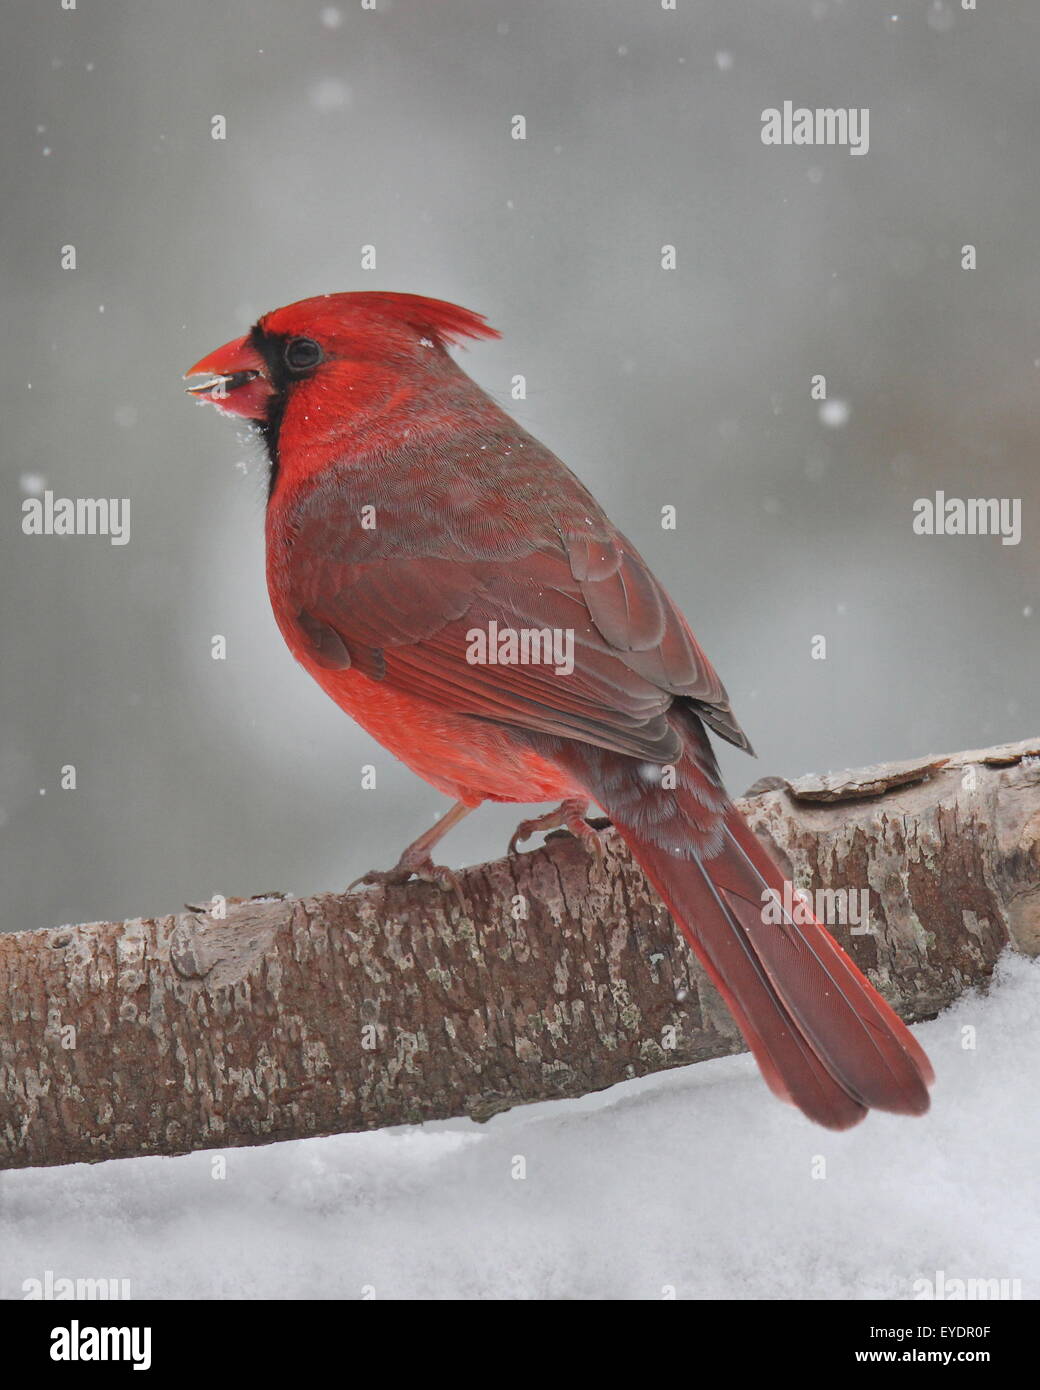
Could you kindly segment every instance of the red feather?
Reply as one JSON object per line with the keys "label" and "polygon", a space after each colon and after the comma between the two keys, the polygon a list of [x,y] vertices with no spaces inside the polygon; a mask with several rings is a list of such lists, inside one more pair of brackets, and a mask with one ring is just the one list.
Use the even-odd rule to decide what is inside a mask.
{"label": "red feather", "polygon": [[296,331],[294,325],[305,324],[307,336],[338,335],[349,323],[355,332],[378,331],[380,324],[397,323],[416,334],[429,336],[442,344],[458,344],[465,339],[498,338],[500,333],[488,324],[484,316],[451,303],[421,296],[376,291],[320,295],[266,315],[260,322],[263,330],[275,333]]}

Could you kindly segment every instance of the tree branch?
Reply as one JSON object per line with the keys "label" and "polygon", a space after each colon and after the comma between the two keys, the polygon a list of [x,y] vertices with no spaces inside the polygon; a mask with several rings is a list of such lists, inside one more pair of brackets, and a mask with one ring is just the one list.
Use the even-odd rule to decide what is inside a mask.
{"label": "tree branch", "polygon": [[[741,1050],[741,1039],[728,1013],[620,841],[611,832],[602,865],[564,833],[533,853],[472,868],[460,875],[462,899],[420,882],[358,895],[231,902],[224,920],[201,908],[168,917],[0,935],[0,1167],[43,1165],[254,1144],[462,1115],[480,1120],[521,1103],[581,1095],[636,1076]],[[841,895],[816,899],[835,935],[906,1019],[927,1018],[988,976],[1004,946],[1040,953],[1040,739],[1005,747],[796,781],[759,783],[742,805],[753,826],[799,883],[811,890],[847,890],[852,908],[869,892],[870,928],[866,933],[832,921]]]}

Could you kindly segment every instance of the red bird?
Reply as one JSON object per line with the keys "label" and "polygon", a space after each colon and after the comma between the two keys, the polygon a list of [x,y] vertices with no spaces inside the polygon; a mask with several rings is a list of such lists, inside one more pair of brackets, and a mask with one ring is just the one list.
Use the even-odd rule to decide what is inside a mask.
{"label": "red bird", "polygon": [[[850,1128],[872,1107],[911,1115],[928,1109],[932,1066],[906,1027],[821,926],[763,913],[771,889],[784,901],[785,879],[726,795],[704,726],[740,748],[750,748],[719,679],[682,616],[637,552],[563,463],[501,410],[457,365],[446,348],[463,338],[497,337],[482,316],[446,303],[411,295],[364,292],[315,297],[266,314],[247,335],[204,357],[187,376],[206,375],[192,394],[258,426],[272,463],[266,525],[268,587],[276,619],[291,652],[341,708],[456,805],[376,882],[437,875],[429,852],[442,835],[482,801],[559,801],[558,811],[521,825],[514,840],[555,824],[594,838],[584,816],[590,801],[598,804],[624,838],[727,1002],[772,1091],[830,1129]],[[560,634],[573,645],[573,661],[473,661],[475,636],[507,633]]]}

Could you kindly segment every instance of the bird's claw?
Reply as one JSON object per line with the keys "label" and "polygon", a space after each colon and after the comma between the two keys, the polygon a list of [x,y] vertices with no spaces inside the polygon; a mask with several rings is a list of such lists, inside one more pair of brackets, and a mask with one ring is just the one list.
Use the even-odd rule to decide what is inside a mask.
{"label": "bird's claw", "polygon": [[372,886],[400,886],[412,879],[436,885],[443,891],[452,891],[461,908],[465,906],[460,879],[454,871],[446,867],[436,865],[427,857],[420,859],[410,860],[402,858],[397,865],[388,870],[371,870],[357,878],[349,885],[346,891],[350,892],[359,885]]}
{"label": "bird's claw", "polygon": [[606,857],[606,851],[602,832],[582,818],[578,824],[568,824],[566,828],[593,854],[598,863],[602,863]]}
{"label": "bird's claw", "polygon": [[585,818],[589,805],[576,801],[566,801],[554,810],[534,819],[522,821],[510,839],[508,853],[511,857],[520,853],[519,842],[526,840],[537,831],[565,828],[594,854],[597,860],[601,862],[605,856],[605,850],[600,830],[589,824]]}
{"label": "bird's claw", "polygon": [[534,834],[539,827],[536,821],[526,820],[520,823],[510,839],[507,852],[508,856],[512,857],[520,853],[519,843],[528,839]]}

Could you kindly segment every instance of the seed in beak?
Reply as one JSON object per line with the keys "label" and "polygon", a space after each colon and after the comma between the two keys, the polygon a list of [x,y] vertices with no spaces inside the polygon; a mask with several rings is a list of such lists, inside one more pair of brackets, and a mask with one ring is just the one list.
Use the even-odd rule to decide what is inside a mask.
{"label": "seed in beak", "polygon": [[197,385],[192,385],[185,388],[188,393],[219,399],[225,399],[228,393],[256,378],[260,374],[253,370],[245,370],[237,372],[213,376]]}

